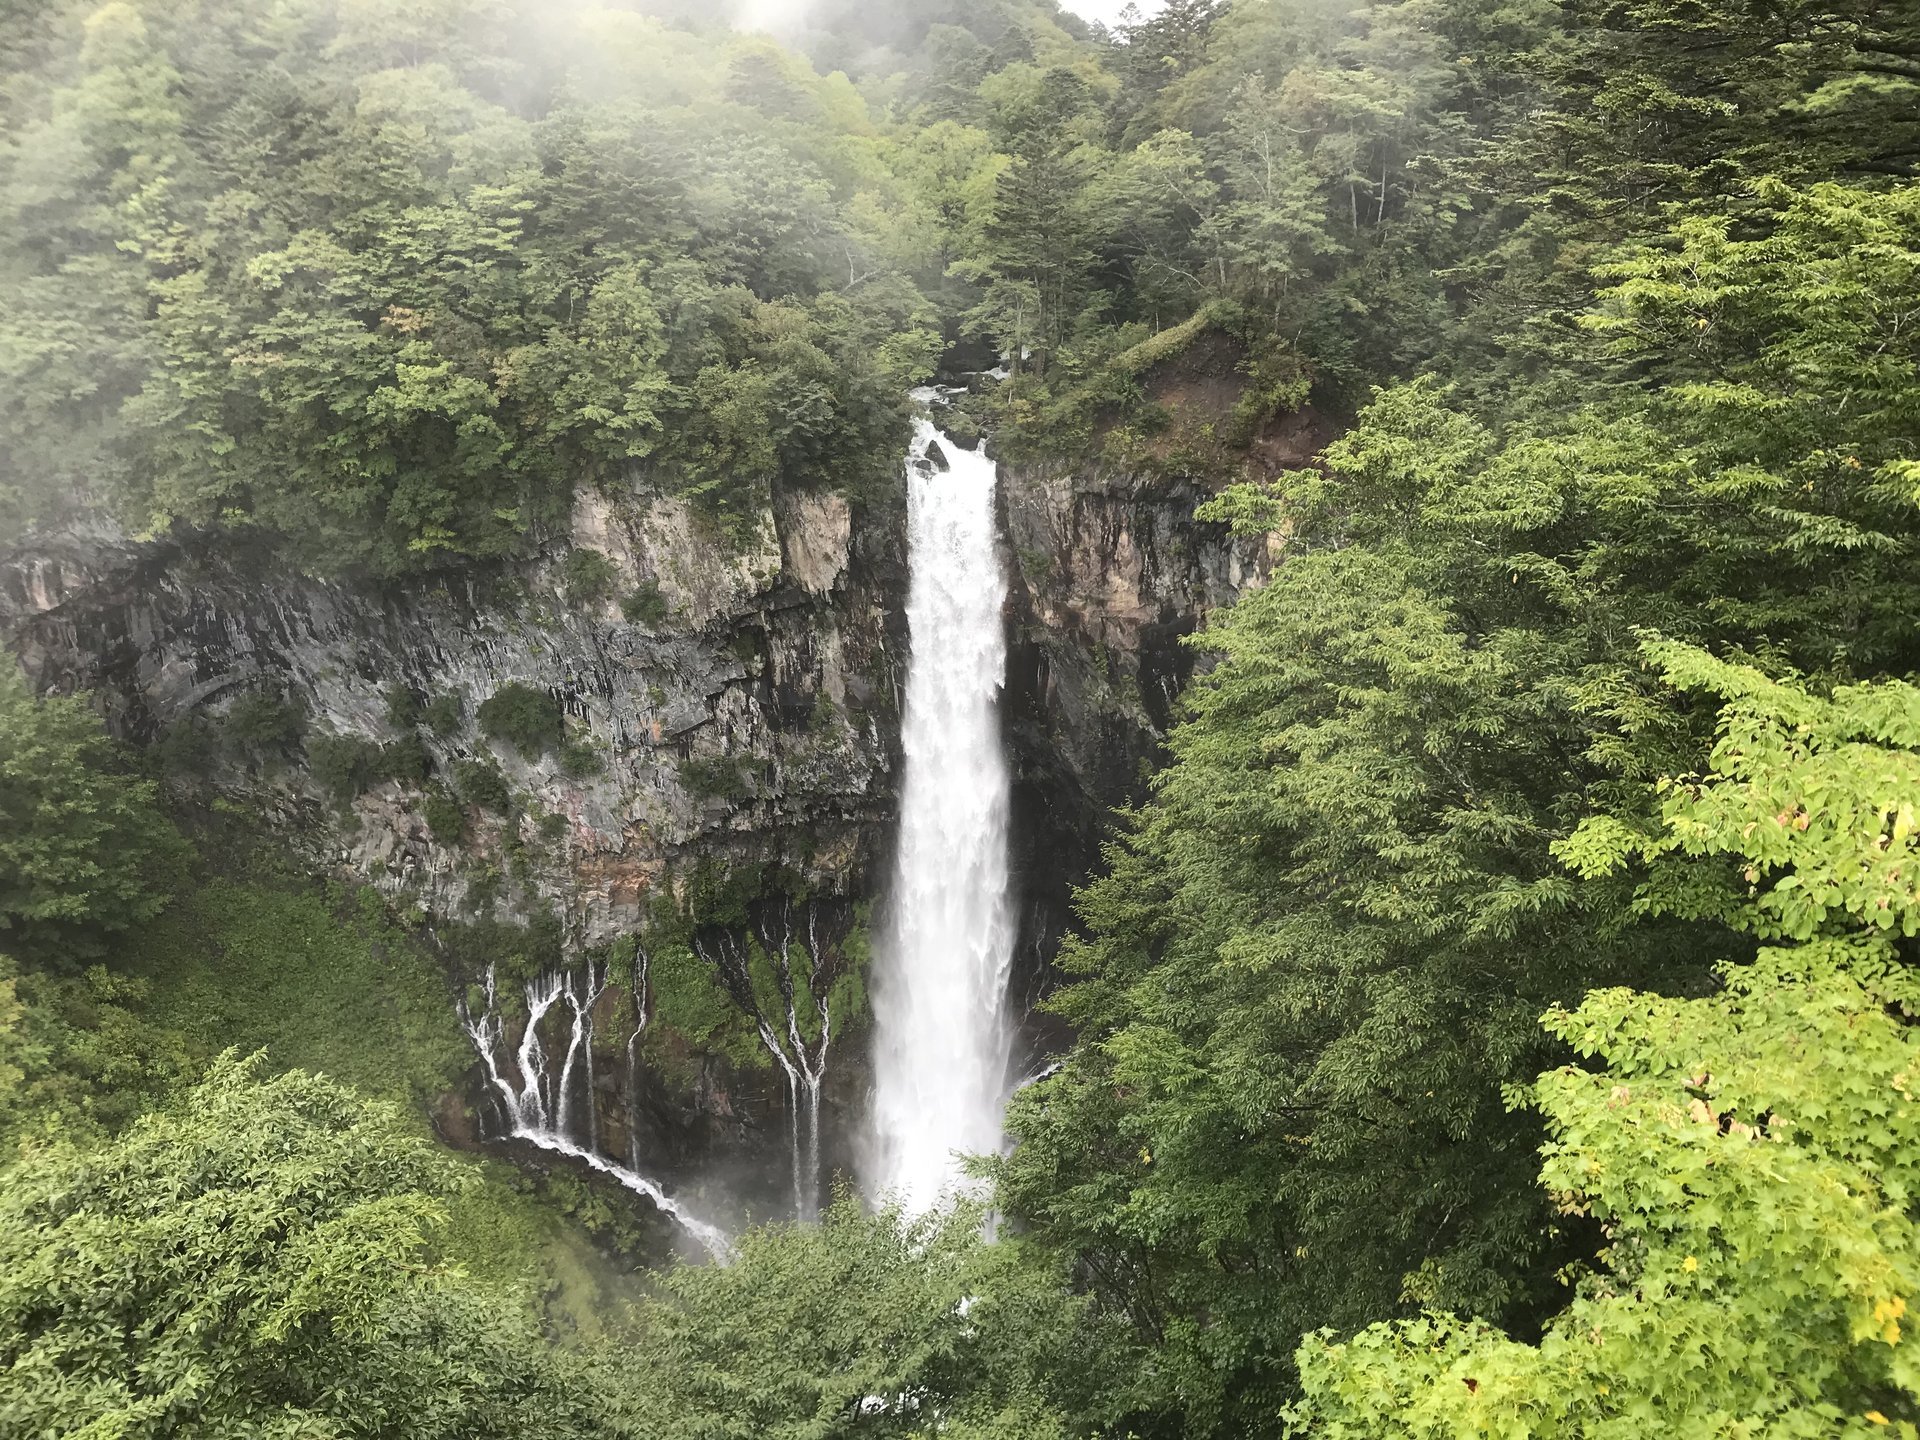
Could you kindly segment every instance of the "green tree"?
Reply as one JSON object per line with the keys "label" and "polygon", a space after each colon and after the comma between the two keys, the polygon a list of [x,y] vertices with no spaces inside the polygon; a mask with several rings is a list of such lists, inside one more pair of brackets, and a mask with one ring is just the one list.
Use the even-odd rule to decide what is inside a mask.
{"label": "green tree", "polygon": [[1638,834],[1601,818],[1560,847],[1570,865],[1594,876],[1642,862],[1641,911],[1713,912],[1763,942],[1756,958],[1725,965],[1721,992],[1698,1000],[1606,989],[1545,1024],[1594,1065],[1556,1069],[1525,1093],[1550,1121],[1541,1180],[1561,1213],[1598,1220],[1608,1240],[1596,1266],[1577,1275],[1575,1299],[1534,1344],[1444,1314],[1368,1330],[1345,1342],[1315,1336],[1300,1351],[1306,1397],[1292,1419],[1316,1437],[1427,1437],[1505,1433],[1542,1437],[1915,1434],[1920,1414],[1920,1373],[1909,1351],[1907,1305],[1920,1288],[1914,1193],[1920,1158],[1920,1107],[1911,1092],[1920,1046],[1911,1023],[1920,1001],[1902,944],[1920,931],[1920,836],[1911,801],[1920,778],[1920,689],[1901,683],[1841,687],[1825,697],[1670,642],[1648,652],[1668,681],[1725,702],[1709,770],[1662,782],[1661,826]]}
{"label": "green tree", "polygon": [[1777,195],[1740,235],[1716,221],[1682,221],[1664,243],[1623,254],[1590,318],[1580,401],[1555,384],[1486,419],[1428,382],[1388,389],[1314,470],[1228,493],[1202,514],[1285,535],[1289,554],[1269,585],[1217,619],[1203,643],[1222,654],[1169,745],[1176,761],[1080,903],[1089,934],[1062,955],[1076,982],[1052,1002],[1081,1038],[1059,1073],[1016,1098],[1001,1197],[1041,1244],[1077,1256],[1095,1293],[1162,1349],[1169,1407],[1201,1431],[1246,1428],[1289,1393],[1293,1326],[1348,1328],[1429,1304],[1525,1327],[1556,1302],[1553,1271],[1587,1242],[1526,1188],[1539,1121],[1501,1098],[1557,1058],[1534,1018],[1598,985],[1701,984],[1726,947],[1710,915],[1626,926],[1623,888],[1574,885],[1551,850],[1596,808],[1631,826],[1645,819],[1647,779],[1697,766],[1710,738],[1712,711],[1651,681],[1634,640],[1642,626],[1838,680],[1914,670],[1915,511],[1906,485],[1914,352],[1911,194],[1821,187]]}
{"label": "green tree", "polygon": [[157,808],[155,786],[135,775],[108,739],[85,696],[34,697],[17,666],[0,661],[0,928],[16,953],[37,958],[95,948],[106,938],[150,919],[162,909],[184,851],[179,838]]}
{"label": "green tree", "polygon": [[682,1265],[664,1277],[661,1297],[643,1307],[635,1358],[642,1398],[636,1413],[657,1432],[743,1440],[925,1435],[935,1423],[942,1435],[1038,1440],[1065,1435],[1074,1408],[1104,1388],[1117,1392],[1111,1341],[1046,1267],[1027,1268],[1012,1247],[981,1241],[982,1212],[972,1206],[912,1221],[893,1211],[867,1216],[853,1197],[843,1194],[816,1225],[772,1225],[743,1236],[737,1253],[724,1267]]}
{"label": "green tree", "polygon": [[509,1299],[476,1287],[435,1257],[433,1239],[460,1173],[385,1107],[368,1103],[318,1077],[294,1074],[263,1082],[254,1063],[224,1059],[177,1109],[150,1115],[106,1150],[42,1147],[0,1174],[0,1429],[15,1434],[193,1433],[214,1436],[329,1434],[347,1436],[595,1436],[628,1433],[586,1361],[554,1351]]}

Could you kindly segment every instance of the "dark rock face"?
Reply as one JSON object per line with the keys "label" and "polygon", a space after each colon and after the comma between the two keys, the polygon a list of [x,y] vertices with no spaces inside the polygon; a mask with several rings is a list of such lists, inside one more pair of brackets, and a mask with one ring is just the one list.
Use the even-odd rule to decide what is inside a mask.
{"label": "dark rock face", "polygon": [[[0,636],[42,691],[93,690],[115,734],[149,744],[185,726],[217,727],[250,697],[273,696],[305,713],[306,738],[259,750],[220,744],[197,784],[256,810],[311,867],[366,882],[427,918],[556,914],[569,948],[586,948],[639,932],[656,897],[681,893],[697,870],[765,874],[766,884],[859,902],[883,883],[897,806],[899,695],[906,658],[904,508],[857,513],[838,495],[785,495],[744,542],[722,540],[684,505],[656,498],[583,492],[570,533],[525,564],[382,588],[305,579],[265,551],[189,537],[141,544],[99,520],[40,536],[0,557]],[[777,1168],[787,1100],[776,1076],[690,1053],[630,1092],[614,1013],[625,989],[616,975],[596,1033],[605,1051],[595,1084],[613,1157],[639,1141],[648,1170],[725,1172]],[[384,780],[343,807],[325,795],[306,762],[323,735],[425,745],[437,787],[474,759],[496,768],[513,794],[513,819],[469,803],[463,840],[434,834],[426,785]],[[479,733],[478,707],[509,682],[547,695],[565,714],[568,746],[531,757]],[[595,549],[611,563],[615,582],[589,604],[568,600],[562,565],[570,549]],[[394,725],[387,696],[398,685],[458,713],[451,728]],[[853,1113],[864,1099],[863,1047],[848,1036],[827,1107]],[[467,1103],[487,1134],[499,1132],[498,1112],[476,1067]],[[645,1113],[625,1115],[633,1092]]]}
{"label": "dark rock face", "polygon": [[[1009,467],[1002,473],[1001,502],[1013,586],[1006,728],[1015,774],[1015,875],[1020,888],[1022,951],[1016,971],[1031,998],[1049,984],[1048,965],[1069,922],[1069,892],[1094,872],[1113,809],[1142,799],[1147,778],[1158,765],[1180,692],[1204,657],[1183,642],[1212,613],[1270,575],[1274,556],[1266,540],[1235,539],[1225,527],[1197,522],[1192,513],[1209,493],[1190,481],[1089,467]],[[1050,1039],[1037,1024],[1031,1041],[1039,1049]]]}
{"label": "dark rock face", "polygon": [[[440,777],[476,756],[498,767],[520,803],[519,834],[507,835],[498,816],[473,810],[466,844],[443,845],[424,823],[421,786],[379,783],[336,815],[301,765],[263,766],[230,756],[215,765],[208,782],[285,817],[287,835],[337,867],[436,914],[461,915],[477,879],[510,851],[523,858],[497,878],[509,911],[557,907],[575,941],[592,944],[630,932],[681,862],[699,858],[776,866],[827,892],[860,895],[871,886],[894,811],[898,747],[893,702],[904,664],[904,540],[895,514],[856,524],[839,496],[796,496],[768,515],[744,548],[720,543],[684,505],[585,493],[576,507],[572,544],[605,554],[618,574],[612,593],[587,605],[569,603],[558,575],[566,545],[540,563],[379,590],[311,580],[282,570],[271,554],[180,542],[137,544],[104,528],[46,536],[0,559],[0,632],[42,690],[94,689],[116,734],[146,743],[197,717],[217,720],[248,694],[284,696],[306,713],[307,732],[393,742],[387,695],[397,685],[458,706],[459,723],[445,735],[417,728]],[[545,692],[565,711],[571,745],[590,762],[569,775],[556,751],[532,758],[477,733],[477,708],[510,681]],[[661,619],[626,620],[620,598],[646,588]]]}

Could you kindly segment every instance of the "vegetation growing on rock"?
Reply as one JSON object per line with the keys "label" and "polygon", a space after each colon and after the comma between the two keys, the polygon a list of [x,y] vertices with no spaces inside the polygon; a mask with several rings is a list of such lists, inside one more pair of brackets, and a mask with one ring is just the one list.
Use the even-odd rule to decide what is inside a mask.
{"label": "vegetation growing on rock", "polygon": [[[1209,622],[1161,771],[1083,892],[1049,1011],[1071,1034],[1056,1065],[1012,1101],[1010,1153],[981,1159],[1001,1227],[857,1212],[748,1235],[733,1269],[676,1269],[594,1320],[622,1362],[548,1324],[514,1264],[482,1293],[449,1263],[467,1182],[371,1093],[419,1105],[472,1060],[416,937],[376,903],[206,871],[233,802],[198,805],[202,869],[83,698],[39,698],[0,670],[0,1137],[0,1418],[33,1432],[307,1424],[348,1433],[1155,1436],[1918,1434],[1911,1112],[1920,584],[1920,17],[1904,6],[1178,0],[1109,34],[1034,0],[815,5],[788,49],[671,2],[609,5],[59,2],[0,18],[1,526],[51,521],[85,492],[143,529],[264,535],[297,567],[363,581],[492,579],[524,590],[575,533],[575,487],[674,501],[755,553],[738,573],[773,588],[772,515],[822,489],[871,506],[896,483],[908,391],[941,361],[977,372],[960,420],[1008,460],[1153,478],[1275,559],[1273,579]],[[449,856],[477,918],[435,934],[471,1009],[577,959],[561,912],[492,917],[569,828],[480,757],[433,776],[425,738],[479,734],[581,780],[602,761],[547,688],[395,690],[347,736],[271,673],[213,677],[187,714],[136,716],[183,799],[208,775],[308,773],[336,801],[400,779],[446,850],[480,811],[485,854]],[[805,888],[773,868],[676,855],[671,918],[590,962],[652,967],[613,1002],[641,1063],[696,1085],[710,1060],[762,1078],[865,1011],[855,928],[795,960],[753,908]],[[792,777],[671,717],[653,697],[660,785],[729,825]],[[570,604],[619,605],[637,649],[680,626],[663,590],[582,545],[559,566]],[[697,640],[759,696],[783,681],[770,610]],[[826,752],[848,712],[877,726],[885,689],[843,711],[803,689],[785,731]],[[1338,422],[1344,432],[1303,465],[1289,446]],[[472,1229],[522,1232],[504,1200]]]}

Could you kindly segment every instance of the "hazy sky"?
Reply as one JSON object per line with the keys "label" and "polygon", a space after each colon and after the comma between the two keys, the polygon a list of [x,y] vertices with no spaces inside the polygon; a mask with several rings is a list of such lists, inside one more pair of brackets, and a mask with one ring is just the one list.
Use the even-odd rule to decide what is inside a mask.
{"label": "hazy sky", "polygon": [[[1063,7],[1074,12],[1091,21],[1100,21],[1112,25],[1116,20],[1129,0],[1059,0]],[[1160,0],[1135,0],[1143,14],[1149,14],[1160,7]]]}

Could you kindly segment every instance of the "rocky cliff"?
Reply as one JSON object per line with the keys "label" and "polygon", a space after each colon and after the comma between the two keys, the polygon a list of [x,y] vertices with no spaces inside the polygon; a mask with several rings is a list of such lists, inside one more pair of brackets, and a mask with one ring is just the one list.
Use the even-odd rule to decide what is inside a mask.
{"label": "rocky cliff", "polygon": [[[315,867],[370,883],[425,921],[550,915],[573,957],[647,931],[665,900],[685,914],[702,886],[735,884],[736,926],[695,913],[679,954],[713,968],[711,993],[741,1010],[745,1046],[711,1054],[677,1027],[667,981],[640,997],[626,962],[567,980],[502,976],[498,1057],[512,1085],[516,1027],[544,1002],[550,1070],[560,1064],[570,1009],[593,1035],[586,1107],[603,1151],[660,1172],[727,1174],[730,1188],[776,1203],[795,1088],[780,1054],[754,1052],[767,1004],[843,980],[864,958],[854,913],[882,890],[896,804],[907,575],[902,507],[856,508],[832,493],[786,493],[743,534],[722,535],[684,504],[634,491],[582,493],[570,528],[528,562],[384,588],[302,578],[266,548],[185,536],[141,543],[97,522],[44,535],[0,558],[0,631],[41,689],[96,691],[117,734],[161,749],[184,783],[249,807]],[[1019,986],[1028,1001],[1044,990],[1073,885],[1094,866],[1110,807],[1138,797],[1197,656],[1181,639],[1270,569],[1268,548],[1192,519],[1205,488],[1165,467],[1007,466],[1000,497],[1012,646],[1005,723],[1016,772],[1016,857],[1023,922]],[[858,1017],[837,1032],[824,1088],[826,1165],[845,1167],[866,1084]],[[561,727],[534,744],[482,731],[486,706],[509,689],[556,708]],[[465,1121],[442,1106],[444,1129],[499,1132],[512,1122],[496,1081],[476,1067]],[[453,977],[471,1005],[481,973],[470,952]],[[652,1025],[646,1047],[621,1054],[639,1020]],[[760,973],[777,953],[800,983]],[[831,932],[831,955],[809,947]]]}
{"label": "rocky cliff", "polygon": [[[313,856],[439,915],[470,911],[481,888],[512,912],[556,907],[576,944],[594,945],[634,930],[650,898],[692,860],[780,865],[799,882],[845,893],[866,888],[894,806],[897,689],[906,643],[896,601],[906,573],[897,513],[856,519],[843,497],[801,493],[763,514],[744,543],[720,537],[681,503],[587,492],[576,503],[572,533],[531,564],[382,589],[316,581],[289,572],[270,551],[184,539],[138,543],[99,525],[42,536],[0,560],[0,629],[41,689],[96,691],[123,738],[189,751],[205,785],[268,810]],[[335,736],[379,746],[416,741],[428,752],[424,775],[378,779],[353,796],[330,795],[301,757]],[[481,707],[510,683],[545,694],[565,716],[564,743],[529,751],[480,734]],[[436,834],[426,799],[471,760],[498,770],[512,799],[505,806],[464,794],[463,836]],[[584,550],[603,558],[591,599],[568,593],[566,558]],[[289,715],[286,734],[217,737],[238,722],[257,729],[263,704]],[[196,748],[176,743],[194,731],[211,738]]]}
{"label": "rocky cliff", "polygon": [[1176,713],[1178,696],[1204,657],[1185,643],[1211,613],[1269,574],[1273,561],[1266,540],[1236,539],[1222,526],[1195,521],[1193,511],[1209,492],[1189,478],[1097,465],[1008,466],[1003,475],[1001,501],[1013,595],[1006,728],[1015,768],[1015,873],[1022,913],[1022,979],[1030,994],[1047,984],[1047,966],[1069,919],[1069,892],[1094,870],[1113,809],[1141,799]]}

